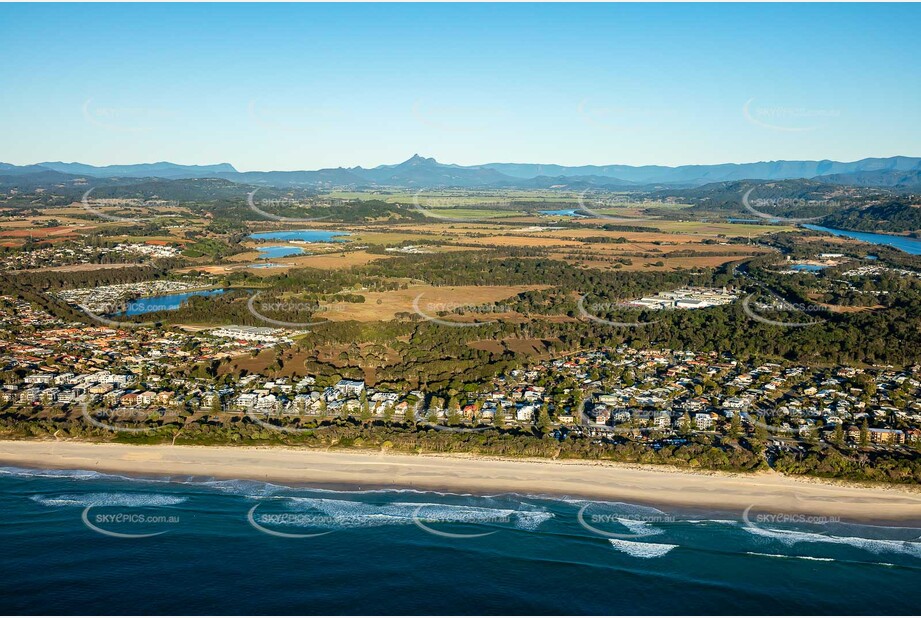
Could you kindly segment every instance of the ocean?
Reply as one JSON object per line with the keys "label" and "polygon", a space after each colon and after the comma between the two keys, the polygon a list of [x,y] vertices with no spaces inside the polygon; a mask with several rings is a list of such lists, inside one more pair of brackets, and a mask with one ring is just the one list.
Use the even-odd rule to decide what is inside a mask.
{"label": "ocean", "polygon": [[142,479],[85,471],[58,471],[3,467],[0,471],[3,524],[0,528],[0,612],[7,614],[637,614],[913,614],[919,610],[921,574],[921,529],[808,520],[795,514],[767,515],[760,506],[744,514],[685,512],[643,505],[518,495],[477,496],[414,491],[378,490],[352,491],[197,478]]}

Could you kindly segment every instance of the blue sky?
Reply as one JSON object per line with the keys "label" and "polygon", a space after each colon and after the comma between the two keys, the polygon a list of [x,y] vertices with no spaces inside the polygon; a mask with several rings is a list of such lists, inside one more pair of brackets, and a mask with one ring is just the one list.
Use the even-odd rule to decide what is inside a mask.
{"label": "blue sky", "polygon": [[853,160],[870,156],[921,156],[921,5],[550,5],[546,4],[466,5],[175,5],[18,5],[0,4],[0,160],[20,164],[49,160],[79,161],[98,165],[166,160],[182,163],[230,162],[240,169],[294,169],[396,163],[417,152],[450,163],[533,162],[569,164],[696,164],[786,159]]}

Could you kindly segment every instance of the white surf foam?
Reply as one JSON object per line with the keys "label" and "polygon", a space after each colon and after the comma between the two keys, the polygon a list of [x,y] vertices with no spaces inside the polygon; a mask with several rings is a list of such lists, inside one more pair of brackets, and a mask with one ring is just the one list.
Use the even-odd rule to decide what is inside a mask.
{"label": "white surf foam", "polygon": [[836,536],[810,532],[761,528],[754,526],[746,526],[742,528],[751,534],[762,537],[774,539],[786,545],[791,546],[798,543],[826,543],[850,546],[878,554],[887,552],[910,555],[921,558],[921,542],[907,541]]}
{"label": "white surf foam", "polygon": [[664,556],[674,549],[679,545],[656,543],[649,543],[619,539],[609,539],[609,541],[614,548],[633,557],[645,559],[658,558]]}
{"label": "white surf foam", "polygon": [[0,474],[5,475],[26,478],[38,477],[45,478],[68,478],[78,480],[86,480],[111,477],[112,478],[118,478],[113,476],[93,471],[85,470],[66,470],[44,469],[36,469],[12,467],[0,467]]}
{"label": "white surf foam", "polygon": [[425,502],[396,502],[376,504],[357,501],[310,497],[284,497],[299,512],[316,514],[328,527],[341,528],[369,527],[389,525],[409,525],[418,520],[427,525],[459,523],[464,524],[486,524],[509,525],[526,530],[535,530],[545,521],[553,517],[553,513],[541,510],[526,510],[493,508]]}
{"label": "white surf foam", "polygon": [[104,493],[88,493],[86,494],[65,494],[54,496],[31,496],[32,500],[44,506],[57,507],[66,507],[71,506],[86,507],[90,506],[97,507],[108,506],[131,507],[146,507],[169,506],[177,505],[186,501],[186,497],[163,494]]}
{"label": "white surf foam", "polygon": [[809,556],[778,554],[754,552],[746,552],[747,555],[783,559],[798,559],[816,561],[821,561],[832,562],[836,559],[830,558]]}
{"label": "white surf foam", "polygon": [[652,522],[640,520],[634,520],[623,518],[616,518],[617,522],[624,526],[632,533],[637,535],[652,536],[660,534],[664,532],[663,529],[652,526]]}

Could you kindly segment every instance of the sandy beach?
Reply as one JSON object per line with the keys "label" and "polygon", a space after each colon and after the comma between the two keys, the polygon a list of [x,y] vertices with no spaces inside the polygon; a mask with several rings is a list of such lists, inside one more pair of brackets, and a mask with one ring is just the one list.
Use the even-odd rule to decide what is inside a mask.
{"label": "sandy beach", "polygon": [[408,488],[488,495],[507,492],[538,495],[579,497],[742,513],[749,506],[756,511],[838,517],[846,521],[921,521],[921,493],[905,487],[869,487],[786,477],[772,472],[753,474],[696,473],[665,468],[579,461],[512,460],[471,457],[275,448],[100,444],[62,441],[0,441],[0,464],[36,468],[93,470],[154,477],[187,476],[260,480],[294,484],[372,488]]}

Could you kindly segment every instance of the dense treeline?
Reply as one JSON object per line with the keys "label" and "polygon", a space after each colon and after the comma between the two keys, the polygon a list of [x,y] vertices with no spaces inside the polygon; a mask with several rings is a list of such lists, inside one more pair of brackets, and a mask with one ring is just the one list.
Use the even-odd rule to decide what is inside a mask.
{"label": "dense treeline", "polygon": [[879,231],[886,232],[915,232],[915,237],[921,229],[921,198],[914,196],[903,196],[888,200],[883,203],[870,205],[865,207],[850,208],[833,214],[823,219],[822,224],[828,227],[869,232]]}
{"label": "dense treeline", "polygon": [[132,283],[160,279],[168,277],[171,270],[183,264],[182,260],[167,258],[146,264],[121,268],[104,268],[75,271],[45,270],[25,272],[17,272],[15,276],[20,283],[37,290],[52,290],[95,287],[118,284]]}
{"label": "dense treeline", "polygon": [[696,436],[683,443],[640,442],[624,437],[604,441],[586,437],[569,436],[559,440],[537,428],[484,428],[476,432],[444,432],[409,423],[363,422],[355,418],[327,420],[290,419],[286,426],[300,428],[300,432],[284,433],[254,422],[245,416],[228,419],[205,417],[193,423],[147,422],[150,431],[142,434],[117,434],[88,425],[81,419],[59,419],[34,420],[7,410],[0,418],[0,435],[14,439],[50,437],[135,444],[302,446],[310,448],[350,448],[408,453],[475,454],[488,456],[594,460],[643,464],[663,464],[686,468],[748,473],[770,467],[784,474],[817,476],[836,479],[911,484],[921,483],[921,458],[859,449],[840,450],[834,447],[815,445],[804,453],[786,452],[770,458],[763,442],[757,439],[732,440],[724,437]]}
{"label": "dense treeline", "polygon": [[22,281],[19,273],[13,274],[0,272],[0,294],[10,296],[26,302],[45,310],[50,314],[67,322],[77,322],[86,321],[86,316],[66,303],[49,295],[40,293],[27,282]]}

